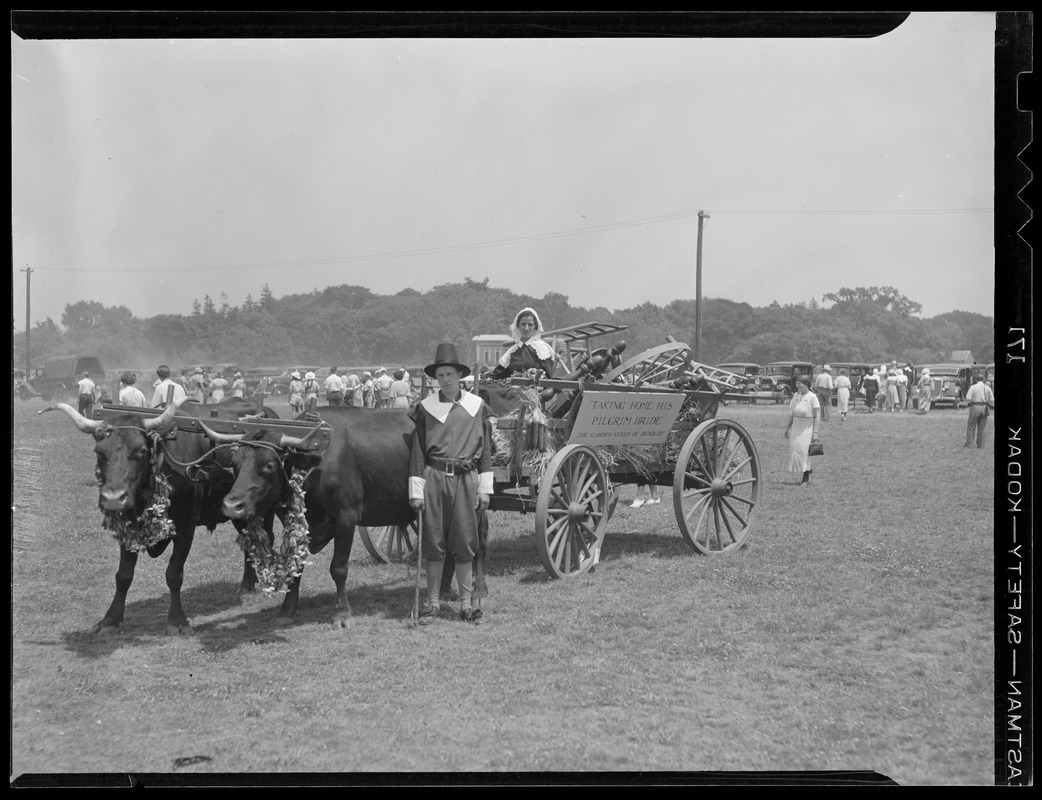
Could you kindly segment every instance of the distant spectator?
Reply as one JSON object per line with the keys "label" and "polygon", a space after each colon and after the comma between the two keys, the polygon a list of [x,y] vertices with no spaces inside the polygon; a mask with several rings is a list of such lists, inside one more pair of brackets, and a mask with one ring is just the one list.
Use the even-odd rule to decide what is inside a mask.
{"label": "distant spectator", "polygon": [[917,386],[918,409],[921,414],[925,414],[929,413],[932,403],[933,387],[933,380],[928,368],[924,368]]}
{"label": "distant spectator", "polygon": [[121,386],[118,397],[118,401],[120,405],[135,407],[145,407],[146,403],[146,399],[143,393],[136,386],[137,376],[135,372],[126,371],[120,377],[120,384]]}
{"label": "distant spectator", "polygon": [[343,383],[339,373],[338,367],[334,366],[325,380],[324,383],[328,405],[332,407],[343,407]]}
{"label": "distant spectator", "polygon": [[[362,399],[361,406],[368,408],[374,408],[376,404],[376,390],[373,381],[373,377],[370,372],[364,371],[360,379],[362,394],[361,392]],[[357,393],[356,395],[356,405],[357,403]]]}
{"label": "distant spectator", "polygon": [[229,385],[227,379],[220,373],[215,373],[210,382],[210,399],[214,404],[221,402],[225,399],[225,391]]}
{"label": "distant spectator", "polygon": [[824,422],[829,420],[829,411],[831,404],[831,397],[834,384],[831,374],[831,366],[826,364],[818,375],[814,378],[813,385],[814,391],[818,398],[821,411],[821,418]]}
{"label": "distant spectator", "polygon": [[170,403],[185,399],[187,395],[184,387],[170,378],[170,368],[166,365],[161,365],[155,370],[159,380],[155,387],[150,407],[157,408],[164,408]]}
{"label": "distant spectator", "polygon": [[900,411],[898,405],[899,399],[897,369],[888,369],[886,375],[885,382],[885,406],[886,410],[892,413],[896,410]]}
{"label": "distant spectator", "polygon": [[992,388],[985,383],[982,374],[977,374],[975,382],[967,392],[966,396],[969,406],[965,448],[970,448],[975,438],[977,449],[983,449],[985,444],[986,425],[990,410],[995,407],[995,397]]}
{"label": "distant spectator", "polygon": [[876,401],[880,386],[879,381],[879,372],[877,368],[873,368],[871,372],[866,372],[861,381],[861,388],[865,395],[865,404],[871,414],[876,410]]}
{"label": "distant spectator", "polygon": [[319,385],[314,372],[309,371],[305,375],[303,385],[303,395],[305,412],[310,413],[315,413],[317,408],[319,389]]}
{"label": "distant spectator", "polygon": [[97,394],[97,389],[95,384],[90,378],[88,371],[83,371],[82,377],[78,383],[78,410],[81,415],[89,418],[92,413]]}
{"label": "distant spectator", "polygon": [[404,379],[404,371],[399,369],[394,372],[394,379],[391,385],[390,392],[390,407],[395,408],[409,408],[412,396],[412,388],[410,383]]}
{"label": "distant spectator", "polygon": [[357,373],[352,373],[344,377],[344,388],[343,395],[345,408],[362,404],[356,402],[355,396],[357,387],[361,384]]}
{"label": "distant spectator", "polygon": [[897,407],[898,411],[902,411],[906,408],[908,400],[908,385],[909,383],[907,374],[899,367],[896,371],[896,382],[898,394],[898,400]]}
{"label": "distant spectator", "polygon": [[393,382],[393,377],[389,375],[384,367],[379,367],[374,374],[374,387],[377,393],[377,406],[384,408],[389,407],[391,402],[390,389]]}
{"label": "distant spectator", "polygon": [[288,401],[294,416],[300,416],[304,411],[303,383],[299,372],[293,371],[291,374],[291,379],[288,389]]}
{"label": "distant spectator", "polygon": [[241,398],[245,397],[246,385],[242,373],[237,371],[234,376],[234,379],[231,385],[231,396]]}
{"label": "distant spectator", "polygon": [[207,380],[201,367],[196,367],[187,382],[187,393],[189,397],[199,403],[205,403],[205,392]]}
{"label": "distant spectator", "polygon": [[810,389],[810,379],[805,375],[801,375],[796,378],[797,393],[792,397],[788,422],[783,435],[790,441],[789,472],[802,472],[801,485],[808,485],[812,471],[809,459],[809,448],[811,443],[818,440],[818,428],[820,416],[820,405],[818,397]]}
{"label": "distant spectator", "polygon": [[837,411],[839,412],[841,421],[845,421],[849,405],[851,389],[851,384],[845,369],[841,368],[835,383],[837,394]]}

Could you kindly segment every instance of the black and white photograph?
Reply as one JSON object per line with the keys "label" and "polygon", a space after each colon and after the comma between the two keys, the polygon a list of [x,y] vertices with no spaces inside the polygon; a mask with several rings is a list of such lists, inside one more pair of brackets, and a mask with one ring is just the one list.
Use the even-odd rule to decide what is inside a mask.
{"label": "black and white photograph", "polygon": [[1031,287],[1022,152],[1032,136],[1016,75],[1032,71],[1030,12],[310,12],[11,12],[12,249],[11,786],[574,785],[1023,785],[1033,783],[1031,592]]}

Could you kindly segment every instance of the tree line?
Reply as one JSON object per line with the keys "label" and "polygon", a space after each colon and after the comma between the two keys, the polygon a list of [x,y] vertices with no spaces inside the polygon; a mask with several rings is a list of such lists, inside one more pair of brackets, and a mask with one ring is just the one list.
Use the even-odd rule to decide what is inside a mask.
{"label": "tree line", "polygon": [[[673,339],[695,346],[695,300],[676,300],[662,307],[648,302],[628,309],[573,306],[567,296],[552,291],[541,297],[517,293],[467,278],[463,283],[443,284],[423,293],[408,288],[393,295],[378,295],[363,286],[344,285],[276,298],[265,284],[256,300],[249,295],[240,307],[229,305],[226,295],[194,301],[190,315],[166,314],[140,319],[124,306],[106,306],[92,299],[66,304],[60,326],[49,318],[29,330],[33,368],[50,356],[77,353],[97,354],[103,365],[149,367],[163,361],[175,367],[190,364],[232,362],[248,367],[312,364],[346,365],[427,363],[439,341],[455,341],[463,358],[473,361],[472,336],[508,332],[510,322],[521,307],[535,307],[547,330],[593,321],[629,326],[618,338],[627,341],[624,359]],[[931,363],[948,360],[953,350],[970,350],[980,363],[993,361],[993,317],[957,310],[926,319],[920,318],[921,305],[890,287],[843,289],[803,303],[757,307],[727,299],[703,298],[700,360],[708,365],[740,360],[762,364],[777,360],[842,361]],[[25,331],[14,334],[14,367],[25,366]]]}

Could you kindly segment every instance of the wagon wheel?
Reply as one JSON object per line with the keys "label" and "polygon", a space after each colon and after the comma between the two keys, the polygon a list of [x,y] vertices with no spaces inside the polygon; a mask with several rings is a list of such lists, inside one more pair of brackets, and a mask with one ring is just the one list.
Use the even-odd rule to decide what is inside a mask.
{"label": "wagon wheel", "polygon": [[675,470],[673,495],[676,518],[682,535],[689,545],[702,554],[728,553],[746,543],[760,494],[760,464],[757,451],[749,434],[743,427],[728,419],[715,419],[701,423],[691,432],[680,451]]}
{"label": "wagon wheel", "polygon": [[587,572],[597,562],[612,507],[612,493],[604,468],[595,451],[588,446],[571,444],[561,449],[551,461],[540,484],[536,510],[536,537],[540,558],[547,572],[553,577],[564,578]]}
{"label": "wagon wheel", "polygon": [[691,363],[691,352],[689,347],[682,343],[668,343],[648,350],[626,361],[611,371],[603,379],[604,383],[619,380],[638,386],[642,384],[662,384],[682,375]]}
{"label": "wagon wheel", "polygon": [[402,526],[393,525],[369,528],[362,526],[357,526],[358,533],[364,546],[371,556],[381,564],[411,562],[417,546],[418,538],[418,522],[414,520]]}

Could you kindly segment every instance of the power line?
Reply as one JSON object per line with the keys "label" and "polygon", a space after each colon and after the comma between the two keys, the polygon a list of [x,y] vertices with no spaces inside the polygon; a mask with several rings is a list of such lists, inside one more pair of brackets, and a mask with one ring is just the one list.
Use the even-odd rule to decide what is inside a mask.
{"label": "power line", "polygon": [[[691,211],[655,217],[609,224],[580,229],[560,231],[454,245],[319,259],[299,260],[288,262],[254,262],[233,264],[183,265],[144,268],[136,267],[57,267],[37,266],[34,270],[53,272],[101,272],[124,273],[205,272],[237,271],[325,265],[402,258],[474,250],[619,230],[699,216],[700,211]],[[959,209],[879,210],[713,210],[715,215],[757,215],[770,216],[793,215],[847,215],[851,216],[878,215],[935,215],[985,213],[992,212],[992,207]]]}

